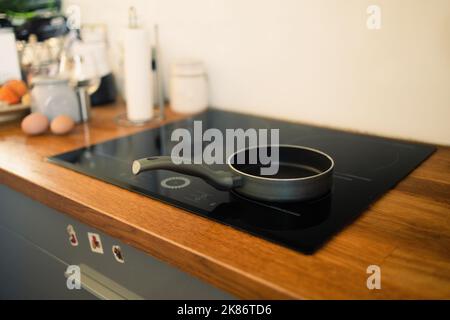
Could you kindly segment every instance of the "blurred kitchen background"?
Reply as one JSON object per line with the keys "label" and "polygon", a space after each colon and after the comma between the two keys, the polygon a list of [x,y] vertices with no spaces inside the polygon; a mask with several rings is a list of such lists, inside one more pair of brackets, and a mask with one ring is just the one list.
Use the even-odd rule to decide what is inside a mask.
{"label": "blurred kitchen background", "polygon": [[[106,29],[107,53],[119,92],[123,92],[123,35],[128,23],[128,8],[135,6],[139,23],[151,32],[156,23],[159,27],[160,62],[166,97],[168,95],[170,64],[177,59],[188,57],[204,61],[208,75],[210,105],[218,108],[376,134],[385,136],[450,145],[450,1],[446,0],[193,0],[186,1],[180,0],[70,0],[62,1],[60,10],[63,14],[79,6],[82,25],[100,25]],[[366,23],[370,16],[366,8],[376,4],[381,10],[380,29],[369,29]]]}

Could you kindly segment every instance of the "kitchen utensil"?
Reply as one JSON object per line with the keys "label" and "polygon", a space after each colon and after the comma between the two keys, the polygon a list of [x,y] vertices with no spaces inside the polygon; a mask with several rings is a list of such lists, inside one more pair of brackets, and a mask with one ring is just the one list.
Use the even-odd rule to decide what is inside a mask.
{"label": "kitchen utensil", "polygon": [[[229,171],[214,171],[208,165],[198,164],[175,164],[170,157],[150,157],[137,160],[133,162],[132,171],[135,175],[150,170],[163,169],[200,177],[213,186],[221,190],[233,190],[240,194],[253,199],[267,201],[287,202],[300,201],[316,198],[328,192],[331,187],[334,162],[330,156],[318,150],[301,146],[287,145],[274,146],[261,146],[249,148],[236,152],[229,157],[227,162]],[[251,150],[256,149],[258,156],[261,151],[265,154],[274,148],[279,148],[279,170],[274,176],[264,176],[260,174],[260,170],[263,166],[258,158],[255,164],[239,164],[238,159],[244,155],[245,159],[249,159]]]}

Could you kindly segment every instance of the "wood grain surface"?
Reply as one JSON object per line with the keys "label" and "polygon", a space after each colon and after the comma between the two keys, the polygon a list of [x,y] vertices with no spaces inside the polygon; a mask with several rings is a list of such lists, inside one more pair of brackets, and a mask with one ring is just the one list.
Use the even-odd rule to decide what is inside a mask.
{"label": "wood grain surface", "polygon": [[[93,121],[88,125],[78,125],[73,133],[67,136],[54,136],[50,134],[29,138],[21,132],[19,123],[4,124],[0,126],[0,182],[30,197],[100,230],[241,298],[346,299],[381,299],[450,298],[450,148],[442,147],[408,177],[374,204],[357,220],[337,235],[314,255],[304,255],[280,246],[190,213],[47,162],[45,157],[150,128],[153,124],[138,128],[118,127],[113,119],[125,110],[120,104],[93,109]],[[381,290],[368,290],[366,269],[370,265],[381,266]],[[178,120],[181,116],[168,112],[168,121]]]}

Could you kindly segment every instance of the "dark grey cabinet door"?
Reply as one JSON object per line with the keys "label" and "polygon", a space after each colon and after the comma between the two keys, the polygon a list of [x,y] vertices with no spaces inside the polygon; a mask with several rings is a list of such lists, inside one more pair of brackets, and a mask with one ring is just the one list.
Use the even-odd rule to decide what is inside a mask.
{"label": "dark grey cabinet door", "polygon": [[27,240],[23,237],[1,226],[0,227],[0,277],[1,281],[0,290],[0,299],[94,299],[96,298],[85,290],[68,290],[66,283],[66,279],[64,273],[67,267],[64,263]]}
{"label": "dark grey cabinet door", "polygon": [[[0,298],[30,298],[49,299],[53,298],[68,299],[73,298],[82,299],[95,297],[103,299],[114,299],[118,298],[131,299],[139,298],[150,299],[234,299],[231,295],[178,269],[152,257],[64,214],[50,208],[0,184],[0,285]],[[73,292],[67,289],[64,273],[68,265],[80,266],[81,273],[81,281],[89,291]],[[105,253],[99,254],[91,251],[87,233],[97,233],[100,237]],[[75,247],[70,244],[67,230],[68,224],[73,227],[78,237],[79,245]],[[118,263],[112,253],[112,247],[119,245],[125,257],[125,263]]]}

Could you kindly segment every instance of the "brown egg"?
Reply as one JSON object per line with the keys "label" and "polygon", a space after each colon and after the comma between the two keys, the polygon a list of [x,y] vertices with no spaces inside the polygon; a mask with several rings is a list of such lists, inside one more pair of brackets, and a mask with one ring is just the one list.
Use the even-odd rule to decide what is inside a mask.
{"label": "brown egg", "polygon": [[38,135],[43,133],[47,130],[49,125],[49,121],[47,117],[44,115],[40,113],[32,113],[24,118],[22,121],[21,126],[23,132],[29,135]]}
{"label": "brown egg", "polygon": [[53,119],[51,123],[50,128],[52,132],[53,133],[57,135],[63,135],[68,133],[74,128],[75,124],[73,120],[68,116],[64,115],[60,115]]}

